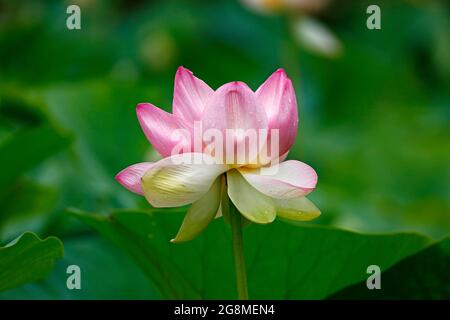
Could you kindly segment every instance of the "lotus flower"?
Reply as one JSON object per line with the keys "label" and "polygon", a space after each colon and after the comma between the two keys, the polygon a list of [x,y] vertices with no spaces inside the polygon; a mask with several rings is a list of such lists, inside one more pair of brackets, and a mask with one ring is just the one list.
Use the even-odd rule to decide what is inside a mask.
{"label": "lotus flower", "polygon": [[[306,221],[317,217],[320,213],[316,206],[305,197],[316,187],[317,173],[307,164],[295,160],[283,161],[293,144],[297,134],[298,118],[296,97],[291,81],[282,69],[277,70],[254,92],[243,82],[230,82],[214,90],[188,70],[181,66],[176,72],[172,113],[168,113],[149,103],[138,104],[136,109],[139,122],[148,140],[163,158],[159,161],[134,164],[123,170],[116,176],[116,180],[130,191],[144,196],[153,207],[176,207],[191,204],[174,242],[191,240],[201,232],[216,216],[220,216],[222,197],[227,196],[242,215],[251,222],[263,224],[272,222],[278,216],[288,220]],[[195,147],[195,127],[199,124],[203,133],[210,128],[225,136],[228,129],[257,130],[267,134],[261,134],[256,159],[250,159],[246,148],[245,161],[238,162],[234,156],[231,161],[218,161],[219,150],[225,152],[220,160],[227,159],[231,149],[216,150],[212,153],[205,141],[200,141],[200,149]],[[232,151],[241,150],[239,146],[250,143],[237,133],[229,137],[232,142]],[[279,147],[268,157],[261,156],[262,147],[275,146]],[[199,155],[203,158],[202,163],[183,161]],[[263,171],[277,167],[270,175]]]}

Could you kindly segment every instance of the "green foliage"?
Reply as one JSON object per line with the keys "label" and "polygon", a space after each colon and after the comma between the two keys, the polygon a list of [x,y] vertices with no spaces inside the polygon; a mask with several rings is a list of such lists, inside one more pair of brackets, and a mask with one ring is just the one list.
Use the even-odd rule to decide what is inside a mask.
{"label": "green foliage", "polygon": [[450,238],[446,239],[427,248],[401,261],[392,267],[383,272],[381,278],[381,290],[367,290],[365,282],[354,285],[344,289],[329,298],[334,299],[446,299],[450,299]]}
{"label": "green foliage", "polygon": [[57,131],[46,125],[30,129],[24,130],[16,134],[10,139],[2,144],[0,148],[0,165],[8,170],[4,171],[0,179],[0,189],[7,187],[22,174],[33,167],[44,159],[58,151],[63,147],[67,145],[67,140],[59,135]]}
{"label": "green foliage", "polygon": [[[384,270],[390,267],[400,260],[422,249],[431,241],[427,238],[416,234],[366,235],[325,227],[300,227],[279,223],[266,226],[253,225],[245,229],[245,246],[248,270],[250,297],[254,299],[304,299],[318,299],[323,298],[351,284],[359,282],[367,277],[365,271],[368,265],[376,263]],[[102,216],[78,212],[74,214],[131,255],[164,298],[175,299],[206,298],[204,299],[236,298],[230,234],[226,224],[219,220],[212,223],[203,235],[189,243],[173,244],[168,242],[176,232],[180,222],[180,212],[176,210],[156,210],[151,212],[117,211],[108,216]]]}
{"label": "green foliage", "polygon": [[[54,269],[49,276],[40,281],[0,293],[0,299],[73,299],[124,299],[159,299],[158,295],[138,267],[122,252],[111,244],[96,235],[85,234],[74,235],[64,240],[64,257],[56,261]],[[65,284],[68,277],[67,268],[70,264],[80,266],[81,274],[81,290],[69,290]]]}
{"label": "green foliage", "polygon": [[[114,175],[129,164],[158,159],[139,127],[134,108],[138,102],[151,102],[170,112],[175,69],[182,64],[215,88],[229,81],[242,80],[254,90],[275,68],[284,67],[296,87],[300,114],[299,134],[288,157],[309,163],[319,174],[318,188],[310,197],[323,214],[310,224],[317,226],[275,224],[267,226],[251,225],[245,229],[245,246],[251,298],[324,298],[334,294],[339,298],[448,297],[447,279],[448,257],[443,244],[431,244],[426,235],[438,240],[450,233],[449,113],[450,97],[450,48],[448,41],[449,16],[443,1],[420,3],[381,1],[383,30],[369,31],[365,26],[367,0],[326,9],[316,17],[343,43],[343,54],[331,60],[305,51],[297,42],[291,25],[296,15],[255,15],[238,1],[192,1],[168,0],[141,2],[96,0],[82,2],[82,30],[69,32],[65,25],[66,3],[50,1],[0,1],[0,241],[6,243],[29,229],[43,236],[57,235],[65,243],[66,255],[46,279],[1,293],[0,298],[94,299],[182,297],[235,298],[235,292],[228,227],[221,221],[214,221],[200,237],[189,244],[169,244],[180,226],[185,208],[145,214],[140,212],[149,208],[145,200],[125,190],[114,181]],[[364,292],[367,264],[379,264],[383,269],[382,292]],[[84,291],[67,291],[65,269],[70,263],[82,266]],[[77,220],[65,213],[69,206],[99,215],[78,214]],[[86,224],[113,241],[122,251],[102,242]],[[421,232],[426,237],[402,232]],[[361,232],[356,234],[338,228]],[[39,274],[28,275],[35,280]]]}
{"label": "green foliage", "polygon": [[39,280],[47,275],[53,268],[55,260],[63,256],[63,245],[59,239],[55,237],[50,237],[43,240],[39,239],[35,234],[27,232],[4,247],[0,247],[0,291],[2,291],[31,282]]}

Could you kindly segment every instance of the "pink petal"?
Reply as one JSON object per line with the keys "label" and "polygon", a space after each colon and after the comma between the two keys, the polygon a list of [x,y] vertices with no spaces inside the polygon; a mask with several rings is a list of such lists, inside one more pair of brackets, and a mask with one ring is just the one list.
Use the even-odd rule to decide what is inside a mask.
{"label": "pink petal", "polygon": [[317,182],[317,175],[313,168],[306,164],[295,160],[289,160],[279,164],[278,170],[274,170],[273,174],[270,174],[270,171],[263,172],[264,169],[253,169],[243,168],[239,169],[240,172],[247,181],[256,189],[262,193],[273,198],[282,199],[289,199],[304,196],[313,191]]}
{"label": "pink petal", "polygon": [[148,103],[142,103],[137,106],[136,110],[139,122],[147,138],[155,149],[159,152],[162,157],[167,157],[171,155],[175,147],[182,145],[186,152],[190,152],[192,148],[191,145],[191,128],[180,118],[164,111]]}
{"label": "pink petal", "polygon": [[181,118],[190,123],[192,123],[196,120],[200,120],[204,109],[206,106],[208,100],[214,92],[205,82],[195,77],[191,71],[183,67],[179,67],[176,73],[175,79],[173,103],[173,114]]}
{"label": "pink petal", "polygon": [[298,118],[297,103],[294,89],[291,81],[287,76],[283,69],[278,69],[260,86],[256,92],[256,96],[257,104],[263,106],[266,111],[268,120],[269,132],[270,135],[270,129],[279,129],[279,154],[281,155],[289,151],[295,140],[297,134],[298,122]]}
{"label": "pink petal", "polygon": [[145,162],[143,163],[138,163],[130,166],[124,169],[118,173],[115,177],[116,181],[117,181],[123,186],[130,191],[140,195],[144,195],[141,185],[141,179],[148,170],[152,167],[154,163]]}
{"label": "pink petal", "polygon": [[[255,94],[245,83],[239,82],[232,82],[224,85],[215,91],[210,100],[203,114],[202,121],[203,130],[213,129],[221,131],[223,137],[227,138],[226,129],[241,129],[245,131],[251,128],[259,138],[259,129],[267,129],[267,118],[264,109],[259,107],[256,103]],[[248,139],[243,138],[243,136],[234,131],[236,133],[230,137],[232,141],[224,141],[224,144],[233,144],[237,146],[241,144],[248,143]],[[262,148],[268,135],[264,135],[263,139],[258,139],[256,149]]]}

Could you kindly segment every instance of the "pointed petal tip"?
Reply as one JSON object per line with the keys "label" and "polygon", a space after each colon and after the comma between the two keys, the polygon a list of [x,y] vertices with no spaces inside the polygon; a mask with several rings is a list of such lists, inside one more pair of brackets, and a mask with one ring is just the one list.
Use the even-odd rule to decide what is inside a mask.
{"label": "pointed petal tip", "polygon": [[139,114],[145,111],[145,109],[147,109],[155,106],[151,105],[153,104],[147,103],[138,103],[136,106],[136,112],[138,115],[139,117]]}
{"label": "pointed petal tip", "polygon": [[122,184],[123,179],[122,174],[123,176],[123,170],[121,171],[115,175],[114,179],[119,183]]}
{"label": "pointed petal tip", "polygon": [[179,244],[190,241],[191,240],[193,239],[180,239],[179,240],[178,235],[176,237],[171,239],[170,242],[171,243],[175,244]]}
{"label": "pointed petal tip", "polygon": [[271,219],[263,220],[253,221],[249,220],[252,222],[260,224],[269,224],[275,221],[276,217],[276,215],[270,218]]}
{"label": "pointed petal tip", "polygon": [[[146,113],[150,111],[152,107],[155,108],[152,104],[148,103],[138,103],[136,106],[136,113],[138,120],[141,124],[141,126],[142,126],[144,122],[144,118],[146,117]],[[145,130],[144,131],[145,133]]]}
{"label": "pointed petal tip", "polygon": [[245,82],[239,81],[232,81],[221,86],[217,91],[222,90],[226,92],[226,93],[237,92],[241,91],[242,90],[251,90]]}
{"label": "pointed petal tip", "polygon": [[116,174],[114,178],[118,183],[127,188],[127,175],[129,175],[129,167],[127,167]]}
{"label": "pointed petal tip", "polygon": [[276,214],[270,217],[270,218],[268,217],[255,219],[254,217],[242,215],[245,218],[254,223],[259,224],[269,224],[274,222],[276,218]]}
{"label": "pointed petal tip", "polygon": [[279,68],[268,77],[261,85],[257,90],[256,93],[261,95],[262,91],[269,91],[265,93],[270,95],[274,93],[273,90],[276,90],[277,87],[284,91],[285,90],[291,86],[292,86],[292,82],[283,68]]}
{"label": "pointed petal tip", "polygon": [[227,84],[232,88],[236,87],[237,88],[244,87],[248,87],[247,84],[241,81],[233,81]]}
{"label": "pointed petal tip", "polygon": [[187,122],[191,123],[197,120],[200,120],[204,109],[209,98],[215,91],[207,85],[204,81],[196,77],[193,72],[183,66],[179,66],[176,72],[174,82],[174,92],[172,110],[173,110],[173,114],[179,116]]}
{"label": "pointed petal tip", "polygon": [[312,220],[318,218],[322,214],[319,208],[313,203],[312,203],[314,207],[314,208],[310,213],[311,219],[309,220]]}
{"label": "pointed petal tip", "polygon": [[278,79],[278,81],[282,80],[285,81],[289,80],[288,76],[286,72],[283,68],[278,68],[276,71],[271,74],[267,80],[271,79]]}
{"label": "pointed petal tip", "polygon": [[171,241],[172,243],[185,242],[190,241],[197,237],[210,223],[214,218],[220,205],[222,185],[221,177],[218,177],[206,194],[192,204],[192,205],[188,210],[185,216],[182,224],[176,236]]}
{"label": "pointed petal tip", "polygon": [[315,204],[305,197],[300,197],[298,198],[280,200],[282,199],[276,199],[275,202],[277,209],[277,216],[283,219],[298,221],[309,221],[313,220],[317,218],[322,214]]}
{"label": "pointed petal tip", "polygon": [[176,237],[172,238],[169,242],[172,244],[181,244],[189,241],[193,239],[180,239],[179,240],[178,235]]}
{"label": "pointed petal tip", "polygon": [[116,181],[128,190],[139,195],[144,195],[141,187],[141,183],[142,177],[146,172],[148,170],[153,166],[153,163],[147,162],[143,162],[141,163],[137,163],[129,166],[122,170],[118,173],[114,177]]}
{"label": "pointed petal tip", "polygon": [[184,73],[186,73],[190,75],[193,75],[193,72],[181,65],[181,66],[178,67],[176,72],[176,76],[181,75]]}

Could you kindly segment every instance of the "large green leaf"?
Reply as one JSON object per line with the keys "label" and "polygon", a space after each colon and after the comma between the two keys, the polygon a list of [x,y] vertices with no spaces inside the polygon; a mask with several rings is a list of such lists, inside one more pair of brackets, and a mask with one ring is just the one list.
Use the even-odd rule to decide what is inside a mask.
{"label": "large green leaf", "polygon": [[[121,250],[98,235],[90,233],[80,233],[64,240],[64,257],[56,261],[54,271],[45,279],[0,293],[0,299],[116,299],[158,299],[159,297],[152,288],[150,283],[143,273]],[[69,265],[77,265],[80,269],[81,290],[68,290],[66,283],[68,278],[67,269]]]}
{"label": "large green leaf", "polygon": [[2,291],[44,278],[53,269],[55,259],[63,257],[63,245],[59,239],[55,237],[49,237],[43,240],[39,239],[36,235],[30,232],[27,232],[4,247],[0,247],[0,291]]}
{"label": "large green leaf", "polygon": [[368,290],[365,281],[344,289],[329,298],[334,299],[450,299],[450,237],[427,248],[412,256],[406,258],[381,274],[381,290]]}
{"label": "large green leaf", "polygon": [[[131,229],[117,219],[122,219],[120,214],[108,217],[102,216],[77,213],[77,217],[99,231],[105,236],[131,255],[160,292],[165,297],[174,299],[181,298],[200,298],[200,295],[194,287],[189,283],[175,264],[171,262],[171,258],[157,253],[158,247],[156,243],[152,244],[154,221],[144,213],[136,215],[131,215],[131,222],[135,228]],[[155,241],[162,241],[161,235],[155,236]]]}
{"label": "large green leaf", "polygon": [[[250,297],[256,299],[300,299],[304,298],[317,299],[323,298],[347,286],[361,281],[367,277],[366,271],[367,265],[378,264],[383,270],[388,268],[400,260],[424,248],[431,240],[420,235],[404,233],[380,235],[365,235],[331,228],[315,226],[301,227],[276,222],[266,226],[252,225],[244,230]],[[200,298],[212,299],[235,298],[235,284],[230,242],[230,231],[223,221],[215,220],[200,237],[188,243],[180,244],[172,244],[168,242],[176,233],[182,218],[181,210],[156,210],[150,213],[142,212],[115,211],[109,216],[103,216],[77,212],[76,216],[128,252],[137,262],[154,284],[156,289],[166,298]]]}

